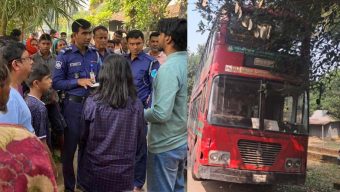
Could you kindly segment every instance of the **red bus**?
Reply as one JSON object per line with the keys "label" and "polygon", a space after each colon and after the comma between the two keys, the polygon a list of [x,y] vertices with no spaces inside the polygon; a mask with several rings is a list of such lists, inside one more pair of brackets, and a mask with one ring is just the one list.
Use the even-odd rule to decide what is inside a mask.
{"label": "red bus", "polygon": [[[295,18],[271,14],[269,21],[265,15],[261,24],[261,14],[257,14],[257,21],[250,21],[253,9],[244,9],[242,19],[234,13],[219,17],[210,33],[197,70],[194,87],[190,98],[188,126],[188,138],[189,158],[193,179],[205,179],[241,183],[266,184],[301,184],[305,183],[306,173],[308,137],[308,97],[308,69],[304,63],[303,46],[304,38],[295,32],[282,34],[288,25],[295,25],[297,30],[303,30],[304,25]],[[282,44],[283,40],[291,45]]]}

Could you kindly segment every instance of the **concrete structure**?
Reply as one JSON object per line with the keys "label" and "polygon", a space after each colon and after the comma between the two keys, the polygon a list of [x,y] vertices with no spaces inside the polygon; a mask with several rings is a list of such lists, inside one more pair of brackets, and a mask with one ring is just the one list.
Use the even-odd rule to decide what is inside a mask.
{"label": "concrete structure", "polygon": [[319,137],[323,139],[327,138],[328,139],[332,139],[330,138],[336,139],[340,137],[340,120],[330,115],[327,110],[315,110],[309,120],[310,127],[309,134],[311,136],[315,136]]}
{"label": "concrete structure", "polygon": [[124,14],[123,12],[119,12],[117,13],[113,13],[113,14],[110,21],[109,22],[109,31],[115,32],[116,31],[124,28],[124,21],[123,23],[124,19]]}

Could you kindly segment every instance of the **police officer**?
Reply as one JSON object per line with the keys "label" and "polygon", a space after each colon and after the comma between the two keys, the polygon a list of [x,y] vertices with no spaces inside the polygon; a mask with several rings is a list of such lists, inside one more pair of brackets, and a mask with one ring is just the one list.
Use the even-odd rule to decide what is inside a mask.
{"label": "police officer", "polygon": [[108,29],[104,26],[101,25],[94,28],[93,29],[93,39],[95,43],[95,46],[98,52],[101,59],[101,62],[103,62],[106,57],[111,54],[113,54],[113,52],[109,49],[108,48],[108,40],[109,38],[108,33]]}
{"label": "police officer", "polygon": [[[135,85],[137,90],[137,95],[139,99],[143,102],[145,108],[149,107],[151,102],[152,82],[153,78],[154,78],[159,67],[159,62],[154,58],[147,54],[143,52],[144,38],[143,33],[139,30],[131,30],[127,35],[127,41],[130,52],[126,57],[130,62]],[[147,148],[146,139],[145,140],[142,147],[143,148],[138,151],[135,168],[134,189],[135,192],[140,191],[145,183],[146,171]]]}
{"label": "police officer", "polygon": [[94,85],[95,81],[95,76],[97,76],[99,71],[100,65],[98,62],[99,58],[95,48],[89,46],[92,36],[91,23],[83,19],[77,19],[72,24],[72,30],[75,40],[75,44],[72,45],[63,49],[56,59],[55,69],[53,75],[53,88],[57,90],[62,90],[66,92],[65,99],[63,103],[63,114],[67,124],[67,127],[64,132],[64,142],[63,161],[62,159],[65,191],[74,191],[75,185],[75,175],[73,165],[73,161],[80,135],[80,126],[79,124],[84,101],[88,95],[90,87]]}

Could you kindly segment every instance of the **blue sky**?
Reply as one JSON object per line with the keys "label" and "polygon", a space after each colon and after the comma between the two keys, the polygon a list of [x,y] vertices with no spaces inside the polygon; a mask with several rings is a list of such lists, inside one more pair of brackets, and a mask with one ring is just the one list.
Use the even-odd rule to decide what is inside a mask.
{"label": "blue sky", "polygon": [[188,44],[188,48],[190,52],[196,52],[199,44],[205,44],[208,36],[209,35],[207,31],[203,34],[199,33],[201,32],[196,32],[198,29],[198,23],[199,23],[201,19],[201,15],[197,12],[199,11],[195,11],[195,5],[194,3],[198,1],[196,0],[189,0],[188,3]]}

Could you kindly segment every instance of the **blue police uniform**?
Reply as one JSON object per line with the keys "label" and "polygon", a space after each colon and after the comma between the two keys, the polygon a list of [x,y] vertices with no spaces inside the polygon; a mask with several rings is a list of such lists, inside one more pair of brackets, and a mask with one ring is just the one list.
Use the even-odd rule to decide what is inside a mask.
{"label": "blue police uniform", "polygon": [[153,57],[141,51],[133,61],[131,61],[131,56],[130,54],[126,55],[126,58],[130,61],[131,65],[132,75],[133,73],[134,83],[135,85],[137,90],[137,94],[138,98],[142,101],[145,107],[147,107],[146,101],[152,91],[152,81],[155,76],[158,69],[160,65],[158,61]]}
{"label": "blue police uniform", "polygon": [[108,56],[112,54],[116,54],[109,49],[106,49],[104,55],[102,55],[98,52],[97,51],[99,58],[100,56],[101,62],[102,64],[104,60],[107,56]]}
{"label": "blue police uniform", "polygon": [[64,137],[63,160],[63,173],[65,190],[73,191],[75,187],[75,176],[73,166],[74,155],[77,147],[80,135],[80,120],[83,107],[83,103],[89,94],[89,88],[87,89],[78,85],[77,80],[83,78],[90,78],[90,72],[93,71],[97,78],[100,67],[100,64],[97,52],[95,48],[89,47],[83,55],[74,44],[63,49],[57,57],[56,62],[55,69],[53,72],[53,88],[56,90],[60,90],[65,91],[66,95],[63,105],[63,115],[67,123],[67,127],[64,132]]}
{"label": "blue police uniform", "polygon": [[[158,61],[153,57],[141,51],[134,60],[131,60],[131,55],[129,54],[124,56],[130,61],[135,87],[136,86],[138,98],[143,102],[145,108],[150,107],[151,102],[147,103],[147,100],[152,91],[152,82],[156,75],[158,69],[160,65]],[[134,173],[135,174],[134,179],[134,186],[137,187],[142,188],[145,182],[146,174],[147,147],[146,138],[143,142],[141,152],[140,150],[136,156],[136,161]],[[147,132],[147,126],[146,129]]]}
{"label": "blue police uniform", "polygon": [[71,46],[64,48],[61,52],[57,57],[56,62],[55,69],[53,73],[53,88],[57,90],[63,90],[67,93],[71,95],[82,96],[86,96],[89,94],[89,90],[82,87],[78,85],[77,80],[83,78],[90,78],[91,67],[94,71],[97,76],[100,68],[100,59],[97,54],[95,47],[89,47],[85,54],[83,56],[75,45],[71,45]]}

